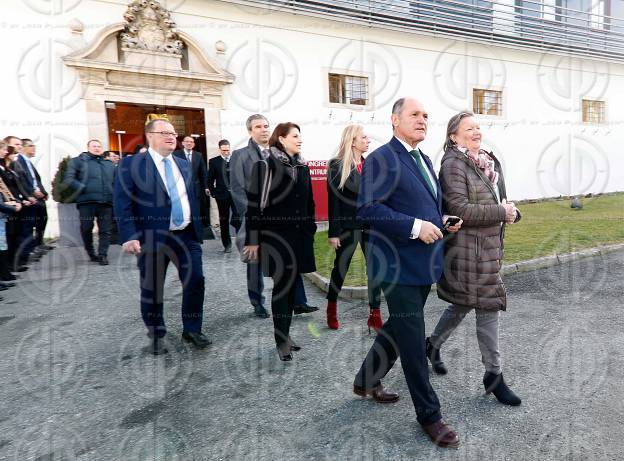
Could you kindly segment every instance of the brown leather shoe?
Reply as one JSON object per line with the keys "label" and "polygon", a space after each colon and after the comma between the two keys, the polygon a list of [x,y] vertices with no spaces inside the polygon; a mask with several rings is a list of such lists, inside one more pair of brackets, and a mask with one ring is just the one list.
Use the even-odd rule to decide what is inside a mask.
{"label": "brown leather shoe", "polygon": [[354,385],[353,392],[357,395],[364,397],[372,396],[374,400],[380,403],[393,403],[399,400],[399,394],[395,392],[388,390],[380,383],[379,385],[371,389],[366,389],[366,388]]}
{"label": "brown leather shoe", "polygon": [[460,444],[460,440],[458,434],[449,426],[446,423],[442,418],[434,423],[422,427],[433,442],[435,444],[441,447],[448,448],[458,448]]}

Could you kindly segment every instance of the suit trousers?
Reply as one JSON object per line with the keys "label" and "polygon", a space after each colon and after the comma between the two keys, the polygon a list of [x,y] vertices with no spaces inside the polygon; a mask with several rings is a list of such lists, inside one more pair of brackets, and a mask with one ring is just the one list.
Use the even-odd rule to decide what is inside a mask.
{"label": "suit trousers", "polygon": [[224,248],[231,247],[232,243],[230,233],[230,211],[233,207],[232,201],[229,196],[223,199],[219,198],[215,198],[217,204],[219,217],[219,223],[221,236],[221,240]]}
{"label": "suit trousers", "polygon": [[[327,301],[336,301],[341,290],[351,261],[359,243],[365,257],[368,252],[368,231],[360,229],[345,229],[339,237],[341,245],[336,251],[327,297]],[[368,294],[369,304],[371,308],[379,308],[381,303],[381,290],[378,284],[370,278],[368,278]]]}
{"label": "suit trousers", "polygon": [[141,294],[141,313],[150,337],[162,337],[166,335],[166,330],[163,314],[163,295],[166,273],[169,262],[175,264],[183,288],[181,312],[184,332],[200,333],[202,325],[205,284],[202,266],[202,251],[200,243],[193,238],[193,232],[190,224],[185,230],[169,232],[165,242],[155,251],[143,251],[138,259],[138,265],[140,272]]}
{"label": "suit trousers", "polygon": [[361,367],[356,376],[354,384],[366,388],[372,388],[378,385],[393,366],[396,360],[400,355],[402,367],[419,423],[423,425],[431,424],[441,419],[440,406],[437,396],[430,383],[425,347],[425,327],[423,309],[431,286],[401,285],[383,282],[381,286],[388,305],[389,317],[378,334]]}
{"label": "suit trousers", "polygon": [[43,239],[48,219],[47,209],[45,200],[38,200],[35,210],[35,245],[39,246],[43,244]]}
{"label": "suit trousers", "polygon": [[80,230],[85,250],[91,257],[96,255],[93,244],[93,232],[94,220],[97,220],[98,228],[98,256],[107,256],[110,243],[113,209],[111,205],[103,203],[84,203],[77,206],[80,218]]}

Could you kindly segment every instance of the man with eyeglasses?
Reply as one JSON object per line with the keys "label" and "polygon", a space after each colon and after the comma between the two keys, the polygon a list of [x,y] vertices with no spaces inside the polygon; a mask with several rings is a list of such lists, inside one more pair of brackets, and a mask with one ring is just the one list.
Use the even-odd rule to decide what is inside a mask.
{"label": "man with eyeglasses", "polygon": [[195,187],[188,162],[170,154],[176,149],[176,135],[173,126],[165,120],[151,120],[144,128],[149,147],[146,153],[124,158],[119,166],[115,180],[114,197],[114,208],[124,252],[138,256],[141,290],[141,311],[150,341],[146,349],[155,356],[168,352],[164,339],[166,332],[163,313],[163,296],[165,276],[169,261],[175,265],[183,288],[182,307],[183,339],[198,348],[204,348],[212,343],[201,331],[202,325],[205,282],[202,266],[202,228],[198,202],[195,197]]}

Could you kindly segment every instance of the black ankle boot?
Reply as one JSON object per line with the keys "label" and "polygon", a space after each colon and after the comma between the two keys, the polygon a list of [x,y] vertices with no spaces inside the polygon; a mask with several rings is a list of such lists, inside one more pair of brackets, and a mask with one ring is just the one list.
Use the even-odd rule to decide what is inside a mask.
{"label": "black ankle boot", "polygon": [[521,399],[508,387],[503,378],[502,373],[497,375],[490,372],[486,372],[483,379],[483,383],[485,388],[486,394],[493,393],[498,401],[506,405],[517,406],[521,404]]}
{"label": "black ankle boot", "polygon": [[444,364],[441,360],[440,355],[440,349],[435,348],[431,342],[429,336],[426,339],[426,354],[428,358],[431,363],[433,370],[436,374],[444,375],[447,374],[447,369]]}

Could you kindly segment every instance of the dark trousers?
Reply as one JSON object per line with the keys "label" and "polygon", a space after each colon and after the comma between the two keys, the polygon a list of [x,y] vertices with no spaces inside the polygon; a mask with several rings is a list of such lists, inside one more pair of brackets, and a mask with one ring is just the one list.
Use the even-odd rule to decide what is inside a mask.
{"label": "dark trousers", "polygon": [[307,304],[307,298],[303,281],[301,274],[296,274],[295,281],[295,286],[294,305],[296,306],[303,305]]}
{"label": "dark trousers", "polygon": [[183,289],[181,313],[184,332],[196,333],[201,331],[202,325],[205,284],[202,266],[202,251],[200,243],[193,239],[193,233],[189,226],[186,230],[169,233],[164,243],[155,251],[148,251],[142,252],[138,259],[138,265],[140,272],[141,294],[141,313],[150,337],[162,337],[166,335],[166,330],[163,314],[163,292],[167,268],[170,261],[176,266]]}
{"label": "dark trousers", "polygon": [[261,266],[258,262],[249,262],[246,267],[247,277],[247,285],[248,295],[252,306],[264,305],[265,301],[265,298],[263,294],[264,287],[263,274]]}
{"label": "dark trousers", "polygon": [[0,280],[9,280],[11,275],[10,270],[8,251],[4,251],[0,250]]}
{"label": "dark trousers", "polygon": [[37,205],[32,205],[28,206],[24,206],[18,215],[20,222],[19,226],[20,232],[18,247],[16,250],[15,259],[17,263],[26,263],[30,254],[35,246],[35,241],[33,235],[33,230],[35,226],[37,211],[36,209]]}
{"label": "dark trousers", "polygon": [[437,396],[430,383],[425,348],[425,325],[423,315],[423,309],[431,287],[427,286],[399,285],[382,282],[381,286],[388,305],[389,319],[384,323],[356,376],[354,384],[367,388],[374,388],[393,366],[399,355],[406,380],[416,412],[418,422],[422,425],[428,425],[441,419],[440,406]]}
{"label": "dark trousers", "polygon": [[35,230],[34,245],[37,246],[43,245],[43,239],[48,219],[46,204],[46,202],[40,199],[35,207],[35,223],[34,221]]}
{"label": "dark trousers", "polygon": [[21,220],[18,214],[9,217],[7,222],[6,233],[8,250],[7,251],[7,260],[11,271],[19,261],[15,259],[20,246],[21,236]]}
{"label": "dark trousers", "polygon": [[[340,246],[336,251],[327,297],[327,301],[336,301],[344,283],[345,278],[353,256],[359,243],[365,256],[368,254],[369,236],[367,230],[355,229],[346,229],[340,236]],[[371,278],[368,278],[368,292],[369,304],[371,308],[379,308],[381,303],[381,290],[378,284],[374,282]]]}
{"label": "dark trousers", "polygon": [[[248,295],[252,306],[264,305],[265,301],[265,298],[263,294],[264,286],[263,275],[261,265],[257,263],[247,263],[247,285]],[[295,306],[307,304],[307,298],[303,281],[301,274],[296,274],[294,284],[295,292],[293,302],[293,306]]]}
{"label": "dark trousers", "polygon": [[232,243],[230,233],[230,210],[232,209],[233,205],[231,198],[229,196],[225,199],[215,198],[217,203],[219,218],[220,231],[221,235],[221,240],[224,248],[231,247]]}
{"label": "dark trousers", "polygon": [[297,273],[285,268],[277,271],[273,276],[274,285],[272,292],[271,306],[274,328],[274,333],[275,341],[278,346],[287,341],[293,314],[293,310],[295,299]]}
{"label": "dark trousers", "polygon": [[93,232],[94,220],[97,220],[99,242],[97,255],[102,256],[107,256],[110,240],[113,210],[111,205],[107,204],[90,203],[78,204],[78,208],[80,219],[80,229],[84,247],[88,254],[92,257],[96,255],[93,244]]}

